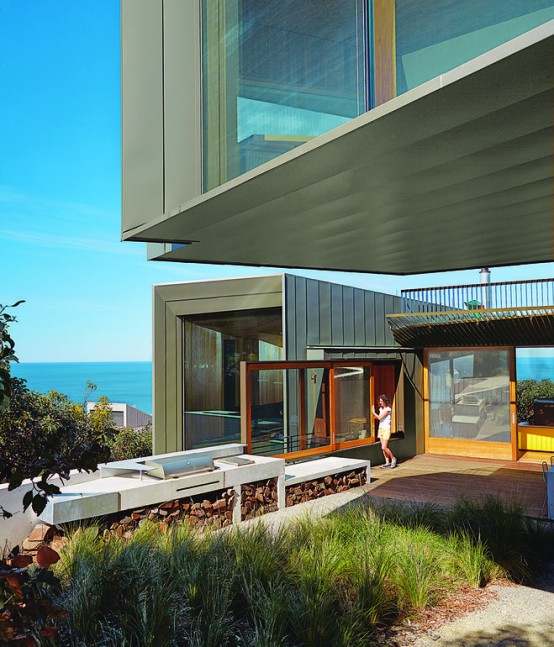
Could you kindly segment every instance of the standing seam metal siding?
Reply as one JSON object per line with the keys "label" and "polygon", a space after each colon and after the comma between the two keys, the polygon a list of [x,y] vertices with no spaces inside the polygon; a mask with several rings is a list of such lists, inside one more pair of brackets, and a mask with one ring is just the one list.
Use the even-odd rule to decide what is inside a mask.
{"label": "standing seam metal siding", "polygon": [[353,349],[357,347],[397,347],[386,319],[387,314],[400,312],[402,298],[386,294],[285,274],[286,327],[286,360],[306,360],[306,346],[348,347]]}

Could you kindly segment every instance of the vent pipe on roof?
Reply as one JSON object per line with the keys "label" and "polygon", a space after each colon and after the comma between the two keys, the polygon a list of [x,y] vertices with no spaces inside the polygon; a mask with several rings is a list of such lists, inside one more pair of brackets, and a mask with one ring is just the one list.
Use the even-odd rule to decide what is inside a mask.
{"label": "vent pipe on roof", "polygon": [[481,295],[481,302],[485,308],[491,308],[491,271],[487,268],[482,268],[480,271]]}

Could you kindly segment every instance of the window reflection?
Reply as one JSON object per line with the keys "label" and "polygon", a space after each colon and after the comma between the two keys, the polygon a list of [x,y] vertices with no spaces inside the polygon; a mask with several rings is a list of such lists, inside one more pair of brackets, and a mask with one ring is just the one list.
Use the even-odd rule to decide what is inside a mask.
{"label": "window reflection", "polygon": [[276,157],[362,113],[365,109],[365,80],[366,32],[364,25],[366,6],[364,0],[333,0],[329,3],[310,0],[227,0],[222,3],[211,0],[203,0],[203,61],[205,189],[209,189]]}
{"label": "window reflection", "polygon": [[431,437],[458,439],[469,439],[492,442],[510,442],[510,383],[507,350],[435,351],[429,353],[430,432]]}
{"label": "window reflection", "polygon": [[395,0],[396,52],[396,73],[397,95],[402,93],[454,68],[554,18],[554,8],[552,0],[463,0]]}
{"label": "window reflection", "polygon": [[[215,444],[240,441],[240,361],[268,360],[282,360],[282,321],[281,308],[270,308],[235,312],[206,314],[184,318],[184,407],[185,445],[187,449]],[[277,382],[274,376],[265,386],[260,385],[260,402],[265,403],[269,397],[269,391],[273,389],[275,401],[282,400],[282,386],[280,395],[275,391]]]}

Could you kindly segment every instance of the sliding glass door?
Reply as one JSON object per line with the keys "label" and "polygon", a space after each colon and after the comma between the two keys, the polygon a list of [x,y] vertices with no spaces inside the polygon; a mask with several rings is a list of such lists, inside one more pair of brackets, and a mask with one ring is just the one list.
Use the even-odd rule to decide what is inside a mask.
{"label": "sliding glass door", "polygon": [[428,421],[426,439],[426,451],[434,453],[465,455],[479,457],[510,459],[514,457],[515,441],[515,401],[513,350],[506,348],[480,348],[476,349],[435,349],[427,351],[427,403]]}

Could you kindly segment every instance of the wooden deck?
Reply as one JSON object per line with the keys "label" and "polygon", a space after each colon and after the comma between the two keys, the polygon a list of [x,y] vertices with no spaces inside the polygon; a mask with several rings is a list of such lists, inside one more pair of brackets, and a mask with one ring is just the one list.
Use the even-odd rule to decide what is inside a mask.
{"label": "wooden deck", "polygon": [[[371,470],[371,484],[367,486],[371,496],[425,502],[431,502],[443,505],[451,504],[461,497],[474,498],[490,495],[498,497],[506,501],[519,501],[528,517],[540,517],[546,491],[540,464],[424,454],[402,462],[394,469],[381,469],[377,466]],[[546,513],[543,507],[542,516]]]}

